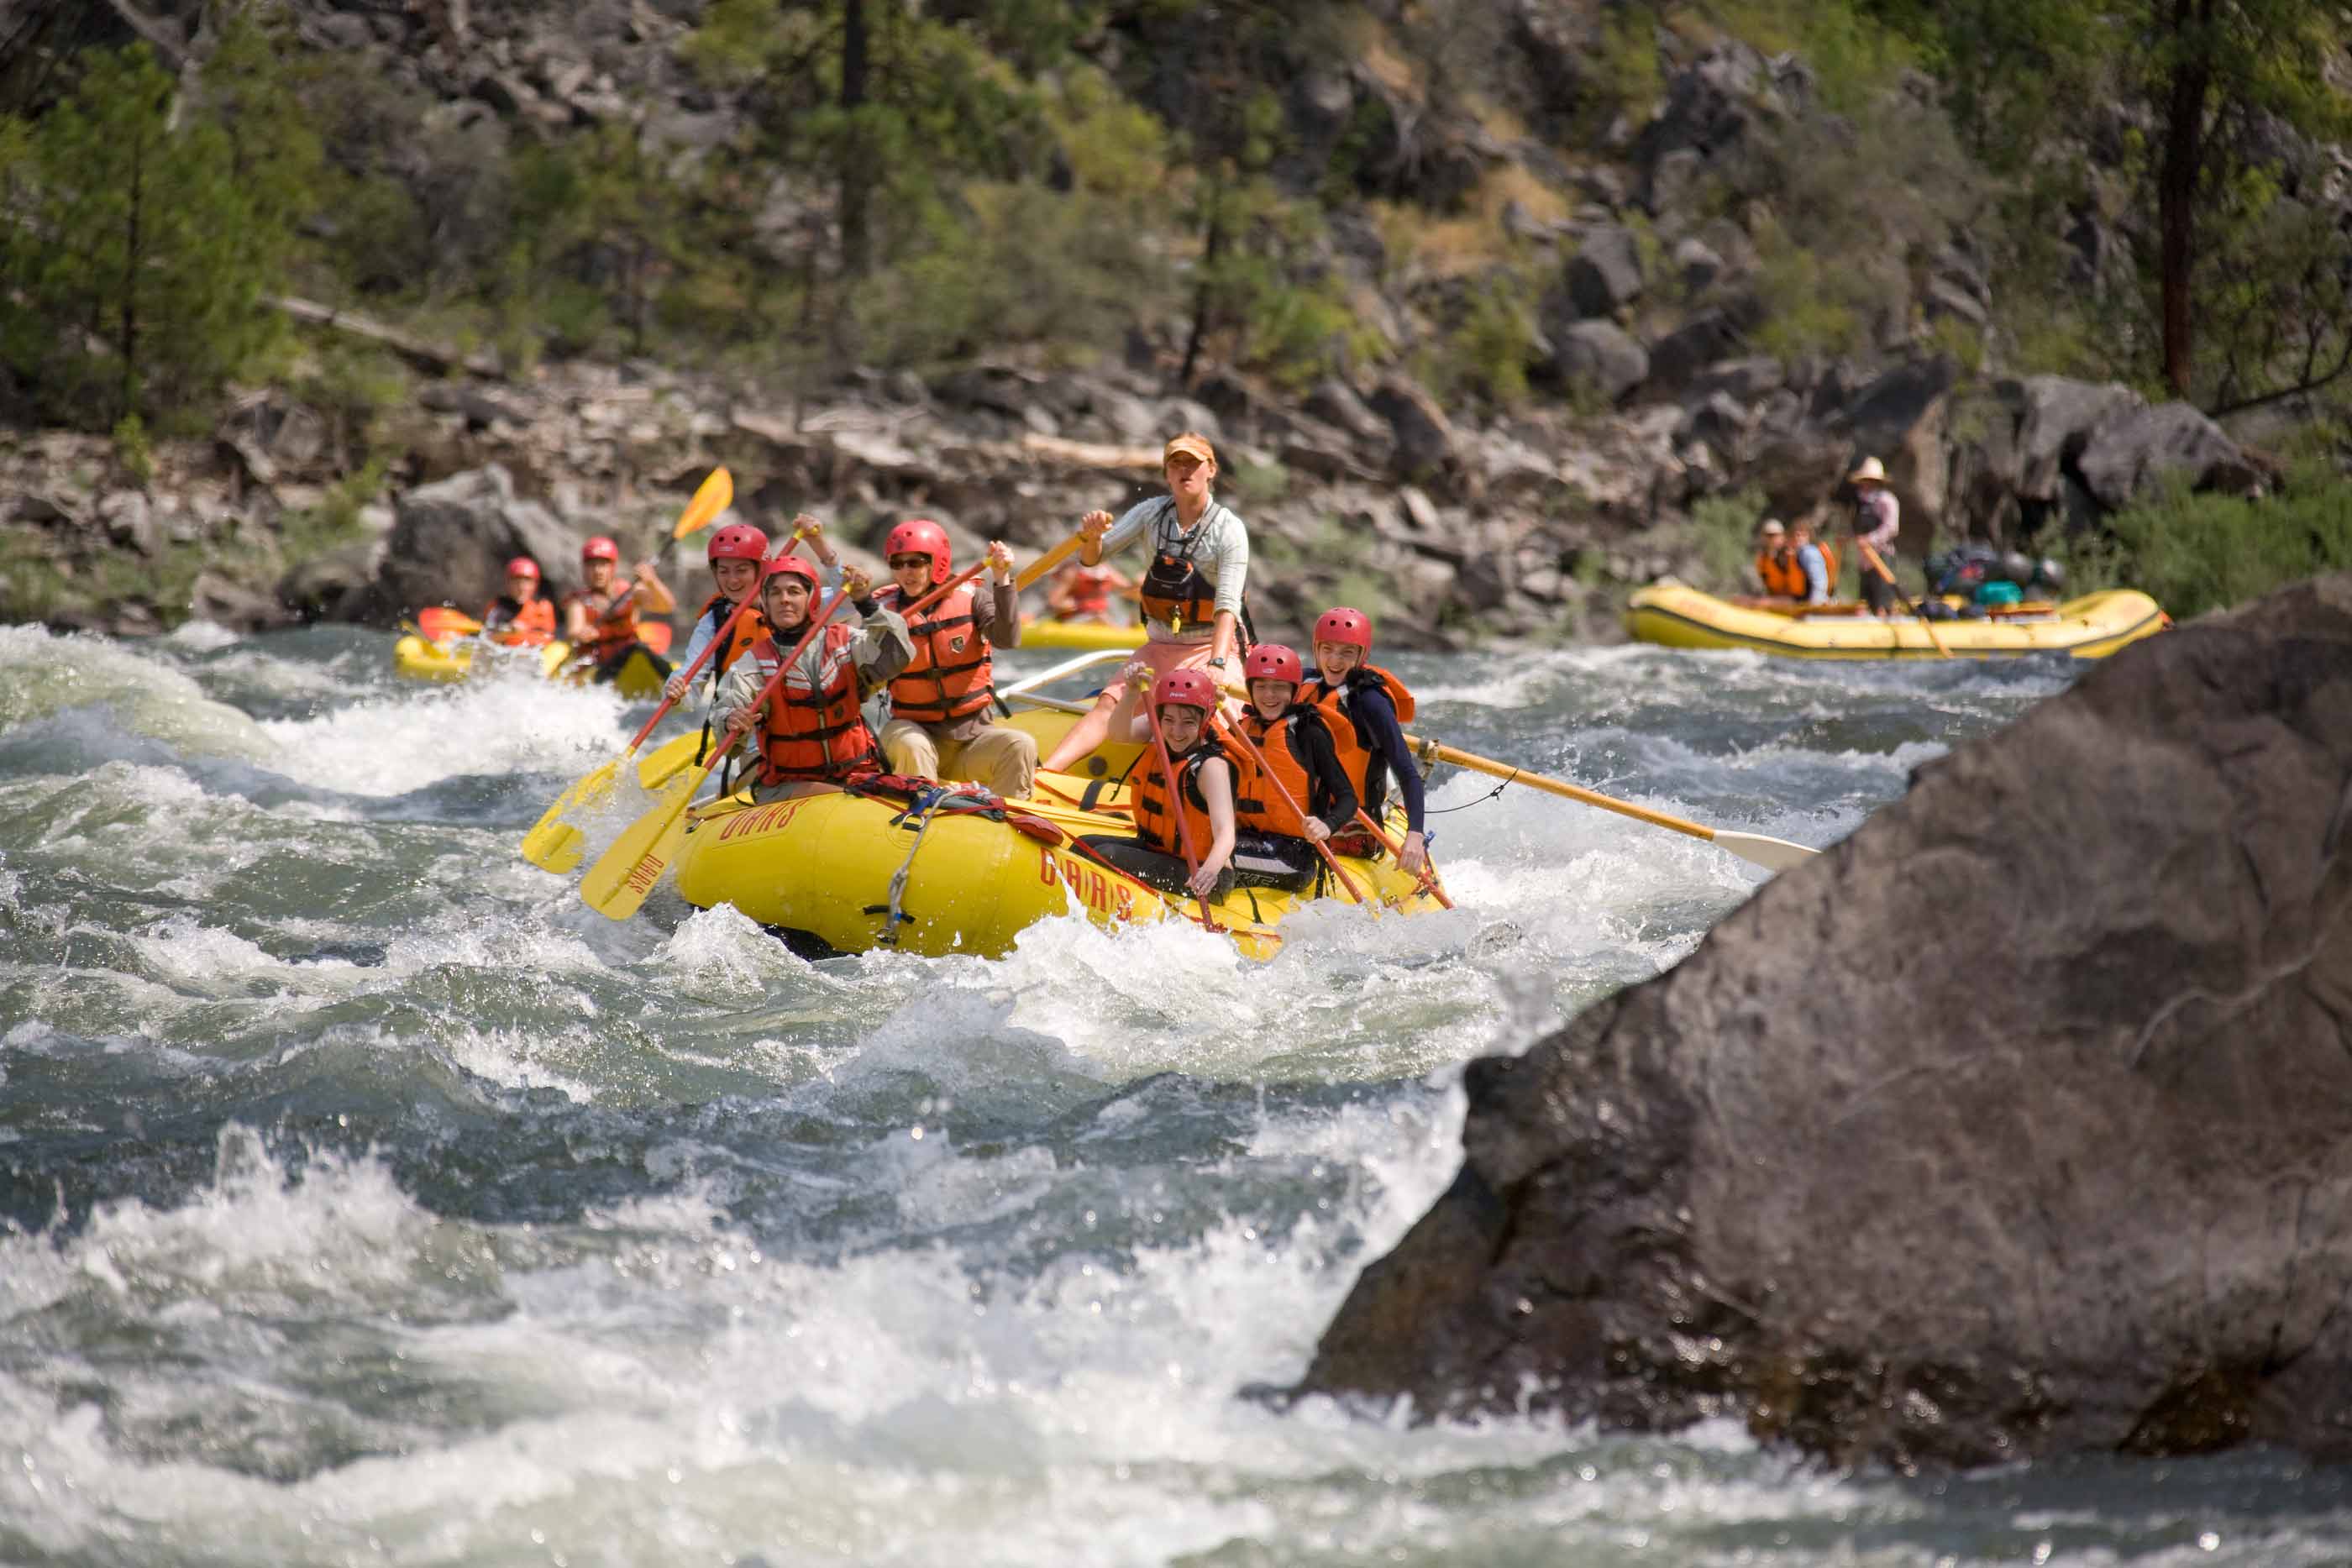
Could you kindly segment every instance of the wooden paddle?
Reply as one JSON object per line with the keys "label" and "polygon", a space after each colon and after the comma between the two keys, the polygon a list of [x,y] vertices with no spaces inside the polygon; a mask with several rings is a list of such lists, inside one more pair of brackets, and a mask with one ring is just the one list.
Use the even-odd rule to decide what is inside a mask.
{"label": "wooden paddle", "polygon": [[[1391,856],[1402,862],[1402,846],[1367,812],[1360,808],[1356,818],[1389,852]],[[1455,907],[1438,882],[1433,861],[1419,878],[1419,890],[1434,897],[1444,908],[1450,910]]]}
{"label": "wooden paddle", "polygon": [[1069,538],[1047,551],[1016,575],[1014,584],[1017,591],[1025,591],[1078,550],[1083,541],[1083,535],[1074,534]]}
{"label": "wooden paddle", "polygon": [[[615,922],[632,917],[667,868],[684,837],[684,813],[694,794],[733,748],[733,742],[718,747],[682,790],[674,779],[665,787],[665,800],[629,826],[583,878],[579,894],[588,906]],[[806,632],[757,695],[747,710],[755,714],[772,699],[800,658],[834,616],[851,602],[846,594],[838,593],[822,615],[813,617]]]}
{"label": "wooden paddle", "polygon": [[[1268,765],[1262,751],[1246,736],[1238,724],[1228,724],[1221,714],[1212,714],[1212,721],[1222,735],[1239,743],[1255,762],[1259,774],[1275,790],[1287,809],[1303,821],[1308,814]],[[1310,838],[1307,841],[1357,904],[1368,903],[1367,895],[1339,864],[1337,859],[1323,842]]]}
{"label": "wooden paddle", "polygon": [[478,634],[483,629],[481,622],[449,606],[429,606],[418,611],[416,618],[417,630],[428,640],[436,643]]}
{"label": "wooden paddle", "polygon": [[1857,536],[1855,542],[1862,556],[1885,581],[1906,610],[1918,619],[1941,656],[1948,659],[1955,656],[1942,638],[1934,622],[1927,617],[1917,603],[1908,599],[1902,591],[1895,575],[1871,545]]}
{"label": "wooden paddle", "polygon": [[1523,768],[1409,735],[1406,740],[1425,762],[1444,761],[1507,781],[1518,781],[1541,790],[1707,841],[1751,863],[1776,873],[1799,866],[1820,852],[1809,847],[1776,838],[1715,828],[1650,810]]}

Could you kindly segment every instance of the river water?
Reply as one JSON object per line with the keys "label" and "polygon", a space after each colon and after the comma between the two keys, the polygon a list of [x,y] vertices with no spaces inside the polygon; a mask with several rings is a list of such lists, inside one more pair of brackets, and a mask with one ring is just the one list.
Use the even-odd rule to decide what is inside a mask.
{"label": "river water", "polygon": [[[606,923],[512,847],[562,784],[615,752],[645,709],[520,680],[431,690],[392,682],[383,637],[326,628],[239,641],[205,627],[140,646],[0,628],[0,1564],[940,1564],[2352,1563],[2352,1503],[2342,1475],[2259,1453],[2179,1465],[2085,1461],[1927,1480],[1829,1470],[1757,1447],[1731,1425],[1639,1440],[1527,1416],[1439,1427],[1315,1401],[1279,1416],[1236,1391],[1294,1379],[1349,1282],[1443,1190],[1457,1165],[1463,1062],[1524,1045],[1589,1000],[1672,964],[1752,890],[1756,873],[1697,841],[1475,777],[1441,779],[1436,848],[1460,909],[1411,921],[1318,912],[1261,967],[1190,925],[1111,935],[1073,919],[1036,927],[1004,961],[877,956],[804,964],[731,912],[692,913],[664,890],[628,925]],[[1711,823],[1825,844],[1901,791],[1906,770],[2063,688],[2063,664],[1822,667],[1625,648],[1395,661],[1423,698],[1422,731]]]}

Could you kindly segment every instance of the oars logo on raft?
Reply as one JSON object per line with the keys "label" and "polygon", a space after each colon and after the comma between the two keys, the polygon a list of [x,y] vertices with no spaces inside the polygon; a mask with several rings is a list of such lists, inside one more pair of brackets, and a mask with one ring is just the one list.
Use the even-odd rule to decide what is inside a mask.
{"label": "oars logo on raft", "polygon": [[788,825],[806,802],[803,800],[793,800],[737,813],[720,826],[718,836],[720,842],[743,836],[760,834],[780,830]]}
{"label": "oars logo on raft", "polygon": [[1050,846],[1039,845],[1041,882],[1051,887],[1058,881],[1094,911],[1121,921],[1134,920],[1134,887],[1123,880],[1107,876],[1101,871],[1072,858],[1056,854]]}

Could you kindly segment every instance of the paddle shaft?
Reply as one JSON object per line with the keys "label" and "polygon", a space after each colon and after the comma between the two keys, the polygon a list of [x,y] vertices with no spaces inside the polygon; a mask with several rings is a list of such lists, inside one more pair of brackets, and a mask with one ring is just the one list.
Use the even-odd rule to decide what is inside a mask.
{"label": "paddle shaft", "polygon": [[1918,620],[1941,656],[1948,658],[1954,656],[1932,621],[1928,619],[1916,602],[1910,600],[1904,594],[1893,572],[1871,545],[1857,536],[1855,542],[1862,556],[1885,581],[1898,601]]}
{"label": "paddle shaft", "polygon": [[[1221,715],[1212,715],[1213,719],[1222,733],[1239,742],[1255,761],[1261,775],[1295,816],[1304,822],[1308,817],[1302,805],[1291,795],[1286,787],[1274,773],[1264,754],[1245,735],[1239,725],[1226,723]],[[1336,858],[1322,841],[1309,837],[1307,841],[1353,900],[1360,904],[1367,902],[1365,894],[1339,865]]]}
{"label": "paddle shaft", "polygon": [[1529,787],[1710,842],[1715,839],[1717,831],[1703,824],[1663,813],[1570,784],[1565,781],[1410,735],[1406,740],[1424,760],[1447,762],[1490,776],[1525,783]]}
{"label": "paddle shaft", "polygon": [[1015,580],[1015,589],[1025,591],[1078,550],[1083,541],[1083,535],[1074,534],[1020,571]]}
{"label": "paddle shaft", "polygon": [[[1360,808],[1356,818],[1393,857],[1402,860],[1402,848],[1368,812]],[[1434,897],[1444,908],[1452,909],[1455,906],[1437,882],[1433,862],[1420,877],[1420,889]]]}

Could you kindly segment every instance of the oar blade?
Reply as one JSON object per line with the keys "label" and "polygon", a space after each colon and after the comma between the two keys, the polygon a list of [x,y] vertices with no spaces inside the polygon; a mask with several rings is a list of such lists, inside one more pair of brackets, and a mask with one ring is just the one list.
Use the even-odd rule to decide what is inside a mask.
{"label": "oar blade", "polygon": [[664,786],[654,807],[625,830],[583,877],[579,887],[583,902],[608,918],[620,922],[634,915],[667,870],[684,839],[686,828],[685,806],[700,775],[679,774]]}
{"label": "oar blade", "polygon": [[673,738],[643,757],[636,765],[639,784],[649,791],[657,789],[673,776],[697,763],[697,754],[703,737],[698,730]]}
{"label": "oar blade", "polygon": [[[609,795],[614,785],[620,763],[617,758],[601,765],[572,785],[552,802],[521,841],[520,852],[524,860],[548,870],[562,873],[577,864],[579,831],[565,819],[593,808]],[[571,861],[556,864],[567,844],[572,846]]]}
{"label": "oar blade", "polygon": [[674,527],[673,539],[681,539],[707,526],[730,505],[733,497],[731,474],[722,466],[714,469],[699,487]]}
{"label": "oar blade", "polygon": [[481,623],[471,616],[445,606],[427,606],[418,612],[416,621],[419,631],[429,640],[437,642],[478,633],[482,630]]}
{"label": "oar blade", "polygon": [[1776,873],[1800,867],[1820,852],[1815,849],[1781,839],[1717,829],[1714,831],[1711,841],[1715,845],[1753,864]]}

